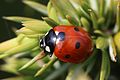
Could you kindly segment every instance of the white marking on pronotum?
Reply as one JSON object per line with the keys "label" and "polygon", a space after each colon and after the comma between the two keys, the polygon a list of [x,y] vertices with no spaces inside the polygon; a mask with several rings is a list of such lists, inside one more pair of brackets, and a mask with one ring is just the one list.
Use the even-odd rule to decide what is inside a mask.
{"label": "white marking on pronotum", "polygon": [[42,47],[43,47],[43,44],[39,45]]}
{"label": "white marking on pronotum", "polygon": [[42,40],[41,38],[39,42],[43,41]]}
{"label": "white marking on pronotum", "polygon": [[45,34],[45,37],[48,33],[48,32]]}
{"label": "white marking on pronotum", "polygon": [[55,34],[58,35],[60,33],[57,31],[55,31]]}
{"label": "white marking on pronotum", "polygon": [[45,49],[47,52],[50,52],[50,50],[49,46],[46,46]]}

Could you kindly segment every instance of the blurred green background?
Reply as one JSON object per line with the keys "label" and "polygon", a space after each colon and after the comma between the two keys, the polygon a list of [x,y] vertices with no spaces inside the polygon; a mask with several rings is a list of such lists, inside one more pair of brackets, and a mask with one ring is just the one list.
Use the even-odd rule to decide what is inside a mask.
{"label": "blurred green background", "polygon": [[[19,24],[8,21],[2,19],[3,16],[21,16],[34,18],[41,19],[41,16],[46,16],[42,14],[41,14],[28,6],[27,6],[21,2],[23,1],[21,0],[1,0],[0,3],[0,42],[4,41],[11,38],[15,36],[11,29],[13,27],[17,26],[17,28],[19,28],[22,26],[20,25]],[[48,0],[33,0],[39,2],[43,4],[47,5]]]}

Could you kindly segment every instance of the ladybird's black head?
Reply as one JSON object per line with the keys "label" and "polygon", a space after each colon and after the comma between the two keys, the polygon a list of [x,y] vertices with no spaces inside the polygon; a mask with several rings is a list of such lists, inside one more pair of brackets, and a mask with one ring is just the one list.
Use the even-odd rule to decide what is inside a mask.
{"label": "ladybird's black head", "polygon": [[40,40],[40,47],[44,49],[44,52],[50,55],[51,57],[52,55],[53,54],[56,43],[56,39],[57,39],[56,35],[53,29],[52,29],[47,33],[46,33],[44,37]]}

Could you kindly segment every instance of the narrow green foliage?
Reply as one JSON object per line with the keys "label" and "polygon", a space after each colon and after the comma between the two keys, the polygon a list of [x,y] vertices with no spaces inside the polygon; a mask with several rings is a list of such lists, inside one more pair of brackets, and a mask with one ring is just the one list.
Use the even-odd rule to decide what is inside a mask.
{"label": "narrow green foliage", "polygon": [[86,0],[86,2],[81,0],[80,2],[81,4],[81,8],[83,8],[87,14],[88,12],[89,14],[89,9],[91,9],[89,2],[89,1]]}
{"label": "narrow green foliage", "polygon": [[102,36],[106,37],[108,36],[101,31],[99,30],[94,30],[94,33],[99,35]]}
{"label": "narrow green foliage", "polygon": [[93,10],[89,9],[92,22],[93,23],[93,27],[95,30],[98,29],[97,18],[95,12]]}
{"label": "narrow green foliage", "polygon": [[86,18],[82,17],[81,18],[81,22],[82,24],[89,33],[90,31],[90,29],[91,27],[89,22]]}
{"label": "narrow green foliage", "polygon": [[[55,9],[58,10],[61,15],[65,18],[67,14],[68,15],[69,15],[77,19],[78,21],[78,14],[76,10],[73,6],[69,1],[70,0],[50,0]],[[61,5],[62,5],[62,6],[61,7]]]}
{"label": "narrow green foliage", "polygon": [[27,21],[23,22],[23,24],[22,25],[29,29],[34,31],[38,33],[45,33],[50,30],[51,27],[46,23],[44,21],[38,20],[40,21]]}
{"label": "narrow green foliage", "polygon": [[51,2],[48,2],[47,6],[48,16],[51,10],[52,6]]}
{"label": "narrow green foliage", "polygon": [[[13,48],[9,49],[9,50],[4,52],[4,54],[0,55],[0,59],[5,57],[10,56],[14,54],[16,54],[22,52],[27,51],[37,46],[38,44],[38,40],[33,38],[34,39],[25,37],[21,42],[22,43]],[[27,46],[28,45],[30,46]]]}
{"label": "narrow green foliage", "polygon": [[43,66],[40,70],[39,69],[35,75],[35,77],[40,76],[44,71],[45,73],[46,69],[48,69],[51,65],[52,67],[52,63],[53,65],[56,61],[57,59],[53,54],[52,58],[47,64],[43,65]]}
{"label": "narrow green foliage", "polygon": [[37,61],[41,59],[46,56],[43,50],[42,52],[41,52],[31,60],[29,62],[19,69],[20,70],[21,70],[25,69],[29,67]]}
{"label": "narrow green foliage", "polygon": [[44,14],[45,15],[49,14],[47,12],[47,7],[44,5],[33,1],[27,0],[23,0],[23,3],[27,4],[27,5],[36,10]]}
{"label": "narrow green foliage", "polygon": [[34,31],[25,27],[22,28],[16,31],[17,34],[23,34],[28,35],[39,34],[39,32]]}
{"label": "narrow green foliage", "polygon": [[68,15],[66,15],[67,20],[72,24],[76,26],[80,26],[79,22],[80,24],[80,22],[75,19],[75,18]]}
{"label": "narrow green foliage", "polygon": [[[90,20],[90,16],[89,13],[88,13],[81,7],[80,6],[78,10],[80,17],[84,17],[88,19],[89,20]],[[88,10],[89,12],[89,9]]]}
{"label": "narrow green foliage", "polygon": [[48,17],[54,20],[58,23],[59,23],[58,14],[56,10],[52,5],[51,2],[49,2],[47,7],[48,13]]}
{"label": "narrow green foliage", "polygon": [[38,19],[35,19],[26,17],[14,16],[10,16],[8,17],[3,17],[3,19],[4,19],[16,22],[21,23],[25,21],[33,21]]}
{"label": "narrow green foliage", "polygon": [[99,9],[99,13],[100,17],[103,17],[104,15],[105,4],[105,0],[99,0],[100,5]]}
{"label": "narrow green foliage", "polygon": [[26,35],[26,37],[31,38],[38,38],[44,36],[44,34],[34,34],[32,35]]}
{"label": "narrow green foliage", "polygon": [[115,18],[115,11],[114,6],[115,8],[114,4],[114,0],[110,0],[110,2],[109,6],[107,10],[108,10],[106,14],[106,19],[107,17],[106,21],[108,21],[104,24],[106,24],[104,28],[106,29],[110,27],[111,27],[111,25],[113,22],[113,18]]}
{"label": "narrow green foliage", "polygon": [[19,45],[18,44],[17,38],[13,38],[13,39],[8,40],[4,42],[0,43],[0,54],[4,53],[4,52],[13,48]]}
{"label": "narrow green foliage", "polygon": [[47,17],[43,17],[43,19],[46,23],[52,27],[58,26],[59,24],[52,19]]}
{"label": "narrow green foliage", "polygon": [[48,76],[46,76],[48,77],[44,79],[46,80],[53,80],[57,77],[65,72],[68,68],[68,66],[69,68],[71,64],[67,63],[63,64],[65,65],[60,66],[60,68],[55,70],[56,71],[54,71]]}
{"label": "narrow green foliage", "polygon": [[104,80],[108,79],[108,77],[110,73],[110,63],[109,59],[108,54],[105,49],[103,50],[102,51],[102,58],[101,69],[100,76],[100,80]]}
{"label": "narrow green foliage", "polygon": [[119,32],[120,30],[120,2],[119,0],[117,7],[117,18],[116,19],[118,20],[116,20]]}

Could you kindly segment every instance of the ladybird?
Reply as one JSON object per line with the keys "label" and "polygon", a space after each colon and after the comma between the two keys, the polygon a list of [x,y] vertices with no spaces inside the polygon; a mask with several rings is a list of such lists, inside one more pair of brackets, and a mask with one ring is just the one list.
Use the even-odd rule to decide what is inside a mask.
{"label": "ladybird", "polygon": [[70,26],[62,25],[58,25],[60,26],[57,26],[53,28],[46,33],[44,37],[40,40],[40,47],[43,48],[45,53],[50,55],[51,57],[53,53],[54,53],[56,57],[60,60],[64,62],[77,63],[79,63],[85,61],[92,53],[93,48],[92,41],[91,37],[89,35],[84,29],[80,27]]}

